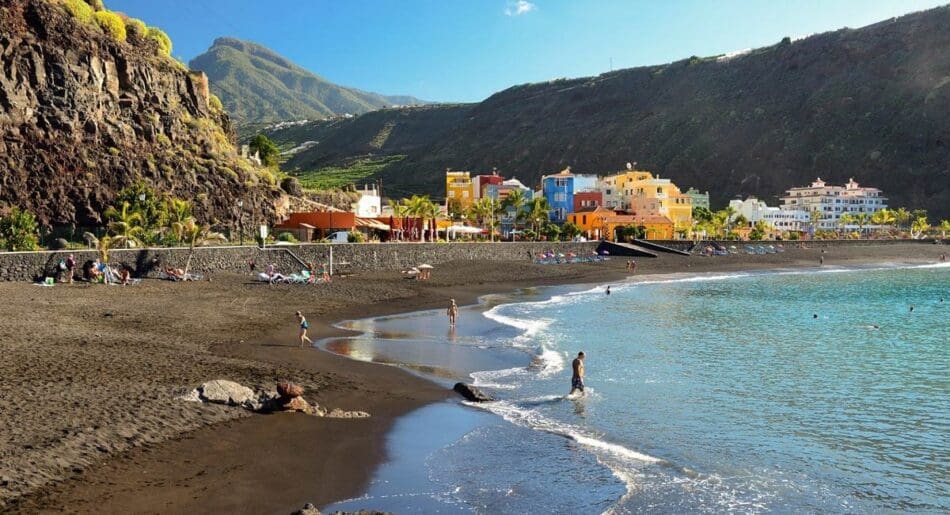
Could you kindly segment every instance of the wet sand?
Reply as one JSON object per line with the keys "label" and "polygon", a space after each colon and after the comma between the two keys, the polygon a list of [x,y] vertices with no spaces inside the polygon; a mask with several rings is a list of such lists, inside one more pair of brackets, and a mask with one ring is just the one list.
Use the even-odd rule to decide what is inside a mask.
{"label": "wet sand", "polygon": [[[492,263],[459,262],[439,267],[430,282],[407,281],[395,272],[362,273],[317,287],[256,284],[241,276],[217,275],[209,282],[179,284],[148,280],[135,287],[78,285],[47,288],[18,283],[0,284],[0,295],[7,300],[7,316],[0,320],[0,389],[0,509],[27,512],[78,512],[193,513],[197,512],[288,513],[309,501],[319,505],[361,494],[376,465],[386,458],[385,435],[397,417],[431,402],[454,398],[442,388],[393,367],[357,362],[315,349],[300,349],[295,345],[293,312],[298,309],[308,314],[317,337],[342,333],[330,324],[342,320],[440,307],[452,296],[461,304],[474,303],[479,296],[533,285],[604,282],[626,277],[625,258],[617,257],[606,263],[573,265],[533,265],[526,262]],[[181,402],[174,396],[204,381],[224,377],[252,387],[270,386],[277,378],[297,381],[307,388],[306,398],[327,407],[369,411],[373,418],[361,420],[333,420],[293,414],[254,415],[237,409]],[[757,256],[689,257],[666,255],[657,259],[638,258],[637,274],[718,271],[817,266],[819,249],[790,249],[782,254]],[[946,246],[905,244],[827,249],[825,267],[883,262],[935,262]]]}

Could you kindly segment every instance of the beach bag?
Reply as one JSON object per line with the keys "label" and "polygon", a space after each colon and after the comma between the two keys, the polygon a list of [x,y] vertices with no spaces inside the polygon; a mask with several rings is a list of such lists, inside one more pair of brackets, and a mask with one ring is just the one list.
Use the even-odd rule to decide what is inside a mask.
{"label": "beach bag", "polygon": [[66,271],[67,269],[66,263],[64,260],[60,260],[58,266],[59,270],[62,271]]}

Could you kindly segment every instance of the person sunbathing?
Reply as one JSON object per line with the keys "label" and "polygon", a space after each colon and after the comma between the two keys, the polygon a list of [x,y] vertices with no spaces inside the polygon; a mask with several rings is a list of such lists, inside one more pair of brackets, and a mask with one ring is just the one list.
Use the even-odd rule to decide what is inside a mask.
{"label": "person sunbathing", "polygon": [[183,269],[177,268],[167,267],[165,270],[166,275],[172,279],[175,280],[181,281],[185,280],[185,273]]}

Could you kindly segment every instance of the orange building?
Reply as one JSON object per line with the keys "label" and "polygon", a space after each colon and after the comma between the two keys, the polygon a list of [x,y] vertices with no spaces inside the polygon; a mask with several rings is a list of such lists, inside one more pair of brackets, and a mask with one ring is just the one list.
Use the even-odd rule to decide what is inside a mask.
{"label": "orange building", "polygon": [[617,230],[632,225],[643,229],[645,239],[664,240],[672,240],[674,233],[674,224],[669,218],[660,215],[618,214],[613,210],[598,206],[594,208],[588,208],[568,215],[567,220],[577,226],[589,239],[605,239],[613,241],[618,241]]}

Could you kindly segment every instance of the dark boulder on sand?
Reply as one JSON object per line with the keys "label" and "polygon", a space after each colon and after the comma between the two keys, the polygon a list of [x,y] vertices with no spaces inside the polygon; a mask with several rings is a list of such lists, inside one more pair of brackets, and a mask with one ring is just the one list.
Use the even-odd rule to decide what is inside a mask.
{"label": "dark boulder on sand", "polygon": [[474,402],[489,402],[495,400],[490,396],[483,392],[478,388],[474,386],[459,382],[455,384],[453,390],[461,395],[468,400]]}

